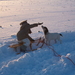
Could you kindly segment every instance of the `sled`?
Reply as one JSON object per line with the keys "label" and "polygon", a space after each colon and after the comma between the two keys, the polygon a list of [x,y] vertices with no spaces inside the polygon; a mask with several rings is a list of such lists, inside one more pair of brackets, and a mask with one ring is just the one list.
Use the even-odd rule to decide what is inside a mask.
{"label": "sled", "polygon": [[22,41],[21,43],[15,44],[8,46],[11,48],[15,48],[20,46],[24,44]]}
{"label": "sled", "polygon": [[[30,43],[30,44],[27,48],[26,50],[27,52],[32,51],[38,50],[38,48],[42,48],[44,44],[45,39],[43,38],[38,38],[40,39],[35,39],[35,41]],[[24,42],[20,42],[22,43],[13,44],[8,47],[12,48],[16,49],[16,48],[21,46],[25,43]]]}

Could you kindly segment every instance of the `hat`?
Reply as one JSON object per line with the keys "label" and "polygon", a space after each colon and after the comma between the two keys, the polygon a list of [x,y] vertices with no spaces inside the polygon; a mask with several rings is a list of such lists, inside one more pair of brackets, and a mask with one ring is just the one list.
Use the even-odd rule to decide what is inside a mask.
{"label": "hat", "polygon": [[23,21],[19,24],[22,25],[24,25],[22,24],[27,23],[27,20]]}

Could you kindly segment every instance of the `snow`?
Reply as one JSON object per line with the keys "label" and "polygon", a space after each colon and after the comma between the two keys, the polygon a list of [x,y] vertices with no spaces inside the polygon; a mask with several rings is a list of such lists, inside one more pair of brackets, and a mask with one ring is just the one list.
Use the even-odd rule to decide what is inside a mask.
{"label": "snow", "polygon": [[[24,0],[0,0],[0,75],[75,75],[75,65],[68,59],[65,57],[69,57],[75,64],[75,1],[73,0]],[[32,52],[26,53],[22,53],[18,55],[16,55],[16,53],[14,50],[14,49],[7,47],[11,44],[18,40],[16,40],[16,34],[19,30],[20,26],[19,23],[24,20],[28,20],[28,21],[30,24],[38,22],[43,22],[43,25],[48,27],[49,31],[52,32],[57,32],[62,34],[63,36],[62,38],[61,36],[62,43],[61,45],[58,41],[56,44],[52,44],[52,46],[57,53],[61,55],[61,57],[56,57],[51,49],[46,46],[45,46],[42,48]],[[34,38],[38,37],[38,38],[43,36],[43,32],[41,26],[40,26],[36,28],[33,28],[32,31],[33,32],[30,36]],[[38,32],[39,31],[41,32]]]}

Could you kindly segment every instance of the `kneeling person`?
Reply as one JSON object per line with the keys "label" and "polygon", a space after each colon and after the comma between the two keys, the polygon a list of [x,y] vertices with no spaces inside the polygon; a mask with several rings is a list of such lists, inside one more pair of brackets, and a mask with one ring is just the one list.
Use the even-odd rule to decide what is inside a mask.
{"label": "kneeling person", "polygon": [[[17,40],[21,42],[25,42],[25,44],[21,46],[20,45],[20,49],[25,51],[26,47],[30,45],[30,42],[34,42],[35,40],[30,37],[30,36],[28,35],[32,33],[31,29],[38,26],[38,25],[42,25],[44,23],[39,23],[29,24],[27,21],[27,20],[24,21],[19,24],[21,25],[20,29],[17,34]],[[20,52],[19,48],[18,50],[17,48],[18,52]]]}

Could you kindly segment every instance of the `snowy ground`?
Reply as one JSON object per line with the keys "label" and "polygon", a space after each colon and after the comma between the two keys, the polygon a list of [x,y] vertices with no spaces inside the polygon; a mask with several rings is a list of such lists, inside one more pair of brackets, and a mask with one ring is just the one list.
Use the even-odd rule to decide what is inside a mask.
{"label": "snowy ground", "polygon": [[[75,65],[69,60],[64,56],[67,56],[72,59],[72,60],[75,64],[75,1],[73,0],[0,0],[0,35],[0,75],[75,75]],[[43,25],[48,27],[49,31],[52,32],[58,32],[62,34],[63,36],[62,38],[61,36],[62,44],[61,44],[58,42],[57,44],[53,44],[54,49],[57,53],[61,55],[61,57],[57,57],[54,55],[52,50],[47,47],[44,47],[35,51],[27,53],[22,53],[18,55],[16,55],[16,52],[12,49],[8,47],[8,46],[16,40],[16,34],[18,31],[20,26],[19,23],[24,20],[28,20],[29,23],[41,22],[45,23]],[[37,32],[40,31],[42,32],[42,29],[40,25],[39,27],[32,29],[33,32],[31,36],[34,38],[38,37],[42,37],[43,35],[44,34],[40,33]]]}

